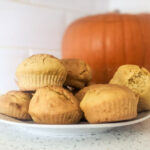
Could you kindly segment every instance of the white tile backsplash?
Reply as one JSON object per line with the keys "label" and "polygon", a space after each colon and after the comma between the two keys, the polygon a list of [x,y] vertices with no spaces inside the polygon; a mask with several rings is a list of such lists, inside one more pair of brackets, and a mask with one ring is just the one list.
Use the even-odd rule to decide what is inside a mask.
{"label": "white tile backsplash", "polygon": [[95,5],[93,7],[93,11],[92,12],[97,14],[98,13],[105,13],[109,12],[109,7],[108,7],[111,0],[94,0],[96,1],[92,4]]}
{"label": "white tile backsplash", "polygon": [[70,24],[74,21],[82,17],[84,17],[88,15],[90,15],[90,13],[82,13],[82,14],[78,12],[79,13],[75,12],[77,13],[71,12],[70,13],[66,11],[65,13],[66,19],[65,17],[66,21],[65,19],[66,24],[66,28],[67,28],[69,24]]}
{"label": "white tile backsplash", "polygon": [[58,58],[61,58],[61,53],[60,49],[54,49],[56,50],[50,49],[31,49],[27,50],[29,51],[29,56],[31,56],[37,54],[49,54],[54,56]]}
{"label": "white tile backsplash", "polygon": [[111,11],[118,10],[122,13],[137,13],[150,12],[150,0],[110,0],[110,2],[108,4],[108,9]]}
{"label": "white tile backsplash", "polygon": [[53,10],[26,5],[24,5],[17,3],[2,2],[0,6],[0,20],[2,20],[0,26],[0,45],[14,46],[18,46],[32,48],[50,48],[48,49],[60,48],[60,46],[63,30],[65,26],[65,22],[64,21],[65,19],[64,12],[60,10]]}
{"label": "white tile backsplash", "polygon": [[[33,4],[37,4],[38,6],[49,7],[51,9],[62,9],[71,11],[75,11],[75,12],[77,11],[82,13],[83,12],[90,12],[93,10],[91,9],[93,6],[93,1],[95,0],[30,0],[30,3]],[[22,0],[25,1],[26,3],[26,0]]]}
{"label": "white tile backsplash", "polygon": [[0,73],[0,94],[4,93],[10,90],[14,90],[18,89],[17,84],[16,86],[15,75],[16,69],[19,63],[20,64],[22,61],[23,60],[29,56],[27,55],[29,55],[27,50],[16,48],[18,49],[14,48],[0,48],[0,70],[1,68]]}
{"label": "white tile backsplash", "polygon": [[150,12],[150,1],[148,0],[114,0],[53,0],[0,0],[0,69],[1,67],[0,76],[0,93],[3,93],[9,90],[18,89],[14,81],[15,77],[15,71],[18,64],[25,58],[31,55],[38,53],[46,53],[51,54],[61,59],[61,42],[63,34],[68,25],[73,21],[81,17],[95,13],[103,13],[116,10],[121,10],[121,12],[128,12],[132,13],[136,12]]}

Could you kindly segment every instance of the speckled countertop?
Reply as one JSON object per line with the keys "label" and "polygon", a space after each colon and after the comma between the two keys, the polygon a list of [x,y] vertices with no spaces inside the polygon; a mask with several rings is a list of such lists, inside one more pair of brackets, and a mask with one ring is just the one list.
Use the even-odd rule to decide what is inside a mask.
{"label": "speckled countertop", "polygon": [[138,124],[124,127],[115,128],[111,130],[107,131],[104,132],[97,135],[93,135],[84,137],[65,137],[67,138],[59,137],[54,137],[42,136],[38,136],[34,134],[24,132],[20,130],[15,129],[14,126],[0,124],[0,150],[85,150],[137,150],[150,150],[150,119]]}

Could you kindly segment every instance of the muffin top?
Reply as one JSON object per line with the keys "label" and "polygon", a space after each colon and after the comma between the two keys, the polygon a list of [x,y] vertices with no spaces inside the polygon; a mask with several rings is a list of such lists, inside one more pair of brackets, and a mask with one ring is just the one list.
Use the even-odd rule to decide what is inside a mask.
{"label": "muffin top", "polygon": [[[0,111],[5,114],[6,113],[8,115],[6,112],[9,112],[9,116],[13,115],[12,113],[14,112],[10,112],[9,111],[9,108],[11,111],[11,107],[12,108],[20,111],[20,113],[24,112],[27,113],[28,111],[29,104],[32,97],[32,95],[28,93],[26,93],[19,91],[11,91],[1,96],[0,97],[0,106],[1,110]],[[30,117],[28,114],[26,119],[30,119]],[[15,116],[13,117],[18,117],[16,116]]]}
{"label": "muffin top", "polygon": [[54,86],[50,87],[44,87],[37,90],[35,94],[31,100],[29,107],[29,113],[34,121],[38,123],[55,124],[70,124],[79,122],[82,116],[82,114],[81,110],[79,106],[79,101],[68,91],[60,87]]}
{"label": "muffin top", "polygon": [[97,88],[103,86],[103,84],[94,84],[87,86],[83,88],[75,94],[75,96],[80,102],[82,99],[88,91],[89,90],[95,88]]}
{"label": "muffin top", "polygon": [[90,66],[83,61],[79,59],[62,59],[62,62],[66,68],[68,73],[67,78],[70,79],[76,79],[78,80],[87,82],[91,80],[92,76],[92,72]]}
{"label": "muffin top", "polygon": [[84,113],[85,117],[88,121],[90,123],[97,123],[117,121],[132,119],[136,117],[137,115],[137,106],[139,98],[139,96],[135,95],[131,90],[126,87],[115,85],[111,85],[107,84],[99,87],[96,87],[92,89],[89,89],[82,100],[81,101],[80,105],[81,109]]}
{"label": "muffin top", "polygon": [[[64,112],[64,113],[70,111],[70,112],[76,110],[80,110],[79,105],[79,103],[77,99],[68,91],[60,87],[54,86],[51,86],[47,87],[39,88],[36,92],[32,99],[30,105],[30,109],[32,106],[33,101],[35,106],[41,106],[38,109],[39,113],[41,109],[41,112],[46,108],[42,108],[46,106],[51,113],[58,114]],[[37,109],[37,107],[33,107],[35,108],[32,108],[32,111]],[[45,104],[46,102],[46,105],[42,105]]]}
{"label": "muffin top", "polygon": [[28,93],[26,93],[19,91],[10,91],[5,94],[0,96],[0,99],[5,99],[3,100],[10,101],[15,103],[19,103],[22,104],[22,102],[30,101],[31,97],[32,99],[32,94]]}
{"label": "muffin top", "polygon": [[59,59],[58,59],[51,55],[45,54],[37,54],[25,59],[18,67],[16,72],[16,76],[17,75],[24,73],[44,73],[55,72],[56,75],[57,73],[58,72],[64,71],[63,72],[66,70],[64,66]]}
{"label": "muffin top", "polygon": [[150,75],[149,71],[145,68],[144,67],[140,68],[139,66],[135,65],[123,65],[119,67],[113,77],[110,81],[109,83],[114,84],[118,84],[126,86],[133,90],[135,92],[139,94],[142,94],[145,90],[148,86],[149,88],[150,79]]}
{"label": "muffin top", "polygon": [[17,118],[23,120],[31,120],[31,118],[29,114],[28,113],[29,104],[32,97],[32,95],[30,94],[19,91],[11,91],[1,96],[0,97],[0,113],[11,117]]}
{"label": "muffin top", "polygon": [[129,65],[123,65],[118,68],[113,77],[110,81],[109,83],[112,84],[116,84],[125,86],[129,88],[134,92],[138,94],[139,94],[138,112],[144,111],[146,110],[150,110],[150,73],[146,68],[137,66],[138,65],[131,65],[127,64]]}
{"label": "muffin top", "polygon": [[82,100],[80,104],[80,106],[86,106],[87,104],[91,106],[95,106],[100,103],[99,102],[103,103],[107,103],[106,102],[111,104],[112,103],[114,102],[112,101],[118,101],[123,100],[124,102],[129,100],[129,99],[134,102],[135,100],[136,102],[139,97],[139,96],[133,93],[129,88],[122,86],[110,84],[111,85],[107,84],[105,84],[99,87],[95,88],[93,88],[89,89]]}

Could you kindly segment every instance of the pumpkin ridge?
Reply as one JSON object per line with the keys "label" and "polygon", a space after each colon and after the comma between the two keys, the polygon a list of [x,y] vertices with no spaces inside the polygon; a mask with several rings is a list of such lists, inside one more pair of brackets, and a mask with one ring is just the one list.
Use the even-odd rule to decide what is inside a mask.
{"label": "pumpkin ridge", "polygon": [[105,20],[107,19],[103,18],[104,19],[103,28],[104,28],[103,35],[103,42],[104,44],[103,45],[104,49],[103,47],[104,51],[104,64],[105,68],[104,71],[105,77],[104,75],[104,80],[106,80],[107,74],[107,68],[106,55],[106,31]]}
{"label": "pumpkin ridge", "polygon": [[147,50],[145,47],[145,43],[143,39],[144,39],[144,37],[143,33],[142,28],[143,30],[146,29],[141,27],[141,23],[137,17],[138,16],[135,16],[136,20],[138,23],[139,27],[141,31],[141,35],[140,33],[142,43],[143,51],[144,52],[142,62],[142,66],[146,65],[145,64],[146,49]]}
{"label": "pumpkin ridge", "polygon": [[124,14],[122,18],[120,16],[121,22],[122,31],[123,37],[122,35],[123,41],[122,39],[123,43],[123,49],[122,47],[124,58],[123,56],[124,59],[123,64],[126,64],[126,56],[125,43],[125,33],[124,20]]}

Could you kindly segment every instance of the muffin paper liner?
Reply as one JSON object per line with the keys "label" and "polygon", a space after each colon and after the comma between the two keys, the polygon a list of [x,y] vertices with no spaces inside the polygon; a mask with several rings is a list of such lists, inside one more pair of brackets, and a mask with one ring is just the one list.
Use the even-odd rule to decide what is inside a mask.
{"label": "muffin paper liner", "polygon": [[37,89],[38,88],[48,86],[62,86],[66,78],[66,73],[62,72],[57,75],[56,73],[44,74],[28,74],[20,75],[18,79],[18,85],[21,90],[28,91],[33,91]]}

